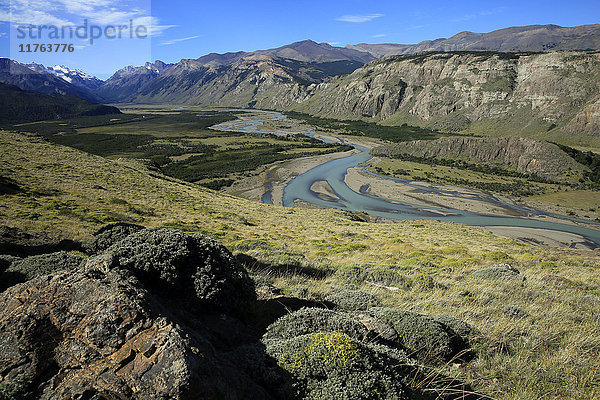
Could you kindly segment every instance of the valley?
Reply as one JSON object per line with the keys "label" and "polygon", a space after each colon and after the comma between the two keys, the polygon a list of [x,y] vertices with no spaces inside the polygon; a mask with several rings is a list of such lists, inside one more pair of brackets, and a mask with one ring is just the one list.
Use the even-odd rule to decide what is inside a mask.
{"label": "valley", "polygon": [[[102,116],[19,126],[20,128],[43,134],[48,140],[112,159],[130,158],[148,160],[149,166],[169,176],[262,202],[290,207],[330,207],[365,213],[370,217],[395,220],[438,219],[486,227],[520,240],[548,246],[595,247],[600,241],[598,226],[593,221],[597,216],[595,203],[586,209],[562,208],[558,210],[543,202],[544,195],[585,191],[586,185],[579,182],[585,168],[555,146],[551,171],[558,165],[567,170],[555,173],[556,182],[485,164],[445,163],[441,165],[419,158],[397,159],[385,149],[411,148],[424,143],[429,152],[438,141],[470,141],[483,139],[463,139],[408,126],[380,128],[375,124],[351,122],[342,123],[294,114],[291,120],[281,113],[255,110],[219,109],[184,106],[137,105],[124,109],[123,116]],[[545,149],[542,144],[525,142],[527,146]],[[484,147],[477,145],[472,147],[482,154]],[[544,171],[543,164],[538,164],[536,172]],[[396,144],[386,144],[391,136]],[[517,147],[516,152],[523,157],[523,151]],[[533,154],[528,159],[545,156]],[[536,199],[527,206],[528,198]],[[531,208],[535,203],[541,210]]]}
{"label": "valley", "polygon": [[[124,53],[115,54],[120,64],[99,79],[66,61],[0,59],[0,400],[48,399],[290,399],[441,400],[600,399],[600,26],[528,25],[482,33],[468,32],[412,44],[382,43],[386,34],[364,33],[386,20],[384,13],[327,17],[325,2],[320,5],[332,31],[343,26],[377,42],[346,45],[306,40],[281,45],[292,25],[275,35],[278,21],[270,20],[266,42],[257,41],[260,33],[213,46],[238,52],[197,54],[217,39],[199,31],[177,39],[168,19],[161,20],[153,47],[163,60],[135,61]],[[277,12],[278,7],[254,9],[240,19],[255,24],[253,13]],[[208,5],[202,5],[202,16],[185,9],[197,26]],[[234,18],[220,37],[238,28]],[[486,20],[483,10],[472,19]]]}

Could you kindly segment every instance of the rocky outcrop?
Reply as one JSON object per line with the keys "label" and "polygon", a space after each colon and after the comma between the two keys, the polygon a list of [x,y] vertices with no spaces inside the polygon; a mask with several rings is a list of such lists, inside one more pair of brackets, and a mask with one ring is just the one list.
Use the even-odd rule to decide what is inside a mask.
{"label": "rocky outcrop", "polygon": [[[176,296],[172,293],[162,296],[156,288],[145,283],[146,276],[137,277],[143,263],[139,259],[129,258],[118,246],[111,251],[92,258],[81,269],[38,277],[9,289],[0,296],[0,387],[3,393],[39,399],[76,398],[99,399],[127,398],[132,399],[166,398],[181,399],[213,398],[246,399],[279,397],[277,379],[285,381],[269,362],[256,337],[249,328],[217,306],[214,299],[227,295],[232,304],[249,301],[247,292],[231,292],[229,278],[242,272],[223,247],[208,239],[164,230],[144,231],[147,245],[135,249],[138,254],[144,252],[149,260],[158,252],[155,274],[160,277],[159,269],[165,272],[164,285],[171,286],[173,272],[181,273],[177,279],[198,287],[213,287],[212,291],[185,291]],[[254,380],[246,372],[250,361],[265,372],[260,383]],[[195,276],[187,275],[184,270],[170,271],[172,266],[196,263]],[[187,255],[172,244],[186,243],[190,249]],[[192,311],[188,306],[188,298],[195,298],[197,307]],[[203,268],[207,259],[216,266],[212,269]],[[243,352],[247,360],[235,352],[247,347]],[[151,240],[161,234],[166,240]],[[175,250],[170,260],[168,250]],[[128,244],[136,244],[134,237]],[[211,305],[203,309],[200,304]]]}
{"label": "rocky outcrop", "polygon": [[600,88],[600,53],[505,54],[460,52],[388,57],[368,64],[350,74],[319,85],[311,97],[293,109],[320,116],[354,119],[368,117],[389,125],[411,124],[447,131],[469,131],[498,134],[523,135],[562,131],[573,135],[598,137],[600,133],[596,128],[600,122],[597,105]]}
{"label": "rocky outcrop", "polygon": [[[224,247],[209,238],[160,228],[138,230],[135,226],[111,225],[99,231],[101,247],[131,228],[133,232],[83,263],[66,270],[56,268],[65,257],[39,255],[34,261],[52,274],[37,276],[0,293],[0,399],[241,399],[328,399],[332,398],[391,399],[429,398],[429,392],[441,399],[455,399],[457,392],[469,398],[470,389],[461,383],[436,374],[435,380],[406,354],[417,346],[407,338],[415,336],[432,351],[443,347],[445,357],[465,349],[468,343],[461,338],[471,336],[470,327],[462,321],[385,309],[351,312],[334,311],[320,308],[298,308],[278,297],[272,298],[286,307],[286,313],[270,320],[263,336],[249,327],[258,326],[268,312],[268,301],[256,302],[254,288],[247,274]],[[18,258],[3,257],[14,264],[29,262]]]}
{"label": "rocky outcrop", "polygon": [[377,147],[371,151],[372,155],[395,157],[406,155],[427,159],[460,160],[475,164],[486,164],[498,166],[525,174],[529,174],[552,180],[565,180],[573,176],[580,176],[586,169],[554,144],[526,138],[482,138],[460,137],[450,137],[429,141],[423,140],[399,143]]}

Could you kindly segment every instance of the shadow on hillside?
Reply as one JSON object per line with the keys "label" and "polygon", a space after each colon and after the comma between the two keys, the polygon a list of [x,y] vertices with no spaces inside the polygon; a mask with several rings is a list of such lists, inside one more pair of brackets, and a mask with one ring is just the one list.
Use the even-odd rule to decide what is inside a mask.
{"label": "shadow on hillside", "polygon": [[266,263],[246,254],[241,253],[235,255],[236,260],[247,270],[263,274],[273,274],[281,276],[290,276],[295,275],[313,279],[324,279],[331,275],[334,271],[307,266],[300,265],[296,263],[282,263],[284,264]]}

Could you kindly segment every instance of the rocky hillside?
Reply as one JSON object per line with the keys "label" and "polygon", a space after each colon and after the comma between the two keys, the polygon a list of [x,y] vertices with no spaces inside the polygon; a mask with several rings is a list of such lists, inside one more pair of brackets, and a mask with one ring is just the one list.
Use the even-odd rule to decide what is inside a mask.
{"label": "rocky hillside", "polygon": [[217,106],[228,106],[284,109],[294,104],[305,100],[314,86],[330,76],[349,73],[363,64],[359,62],[343,60],[319,63],[299,61],[274,57],[266,55],[252,55],[241,59],[230,65],[216,65],[196,60],[183,60],[143,86],[128,98],[127,101],[142,103],[170,103],[177,104],[186,103]]}
{"label": "rocky hillside", "polygon": [[120,69],[112,76],[94,91],[95,95],[109,102],[120,102],[126,100],[131,94],[136,92],[141,87],[167,70],[173,64],[166,64],[159,60],[152,63],[148,62],[143,66],[138,67],[130,66]]}
{"label": "rocky hillside", "polygon": [[48,72],[39,68],[34,68],[6,58],[0,58],[0,82],[19,87],[20,89],[34,91],[50,95],[67,95],[76,96],[92,102],[97,102],[98,98],[85,88],[73,84],[53,73]]}
{"label": "rocky hillside", "polygon": [[424,41],[417,44],[408,45],[398,44],[360,44],[346,46],[347,48],[366,52],[378,58],[391,55],[412,54],[417,53],[439,51],[487,51],[510,52],[534,52],[588,50],[600,50],[600,24],[571,27],[563,27],[555,25],[535,25],[507,28],[486,33],[476,33],[467,31],[459,33],[449,39],[444,38]]}
{"label": "rocky hillside", "polygon": [[350,74],[319,85],[307,100],[297,105],[293,109],[315,115],[350,119],[369,118],[390,125],[411,124],[450,132],[465,131],[499,135],[537,135],[544,138],[551,137],[558,141],[572,136],[597,141],[600,131],[600,53],[501,54],[497,53],[459,52],[390,57],[370,63]]}
{"label": "rocky hillside", "polygon": [[86,116],[90,116],[114,114],[122,113],[115,107],[98,104],[73,96],[48,95],[38,92],[22,90],[16,86],[0,83],[0,125],[48,120]]}
{"label": "rocky hillside", "polygon": [[[88,252],[89,257],[64,253],[45,254],[23,258],[3,254],[0,259],[3,282],[20,275],[22,281],[0,295],[0,372],[0,399],[111,398],[144,399],[328,399],[332,398],[391,399],[452,399],[458,392],[473,400],[467,386],[438,374],[433,379],[420,371],[418,365],[436,365],[472,357],[468,350],[475,335],[473,328],[460,320],[372,306],[379,304],[375,297],[359,291],[349,291],[315,308],[298,308],[317,303],[271,295],[257,301],[254,285],[248,274],[227,249],[208,237],[159,228],[147,229],[133,225],[118,224],[105,227],[80,247]],[[272,325],[265,328],[252,319],[258,315]]]}
{"label": "rocky hillside", "polygon": [[586,168],[561,150],[558,146],[546,142],[523,138],[476,138],[450,137],[429,141],[423,140],[397,143],[376,148],[371,151],[373,155],[393,157],[411,156],[418,158],[445,160],[459,160],[472,163],[493,165],[526,174],[530,174],[551,180],[560,181],[575,175],[582,175]]}
{"label": "rocky hillside", "polygon": [[94,93],[107,101],[118,102],[163,103],[167,102],[235,106],[246,107],[255,105],[270,108],[281,108],[305,98],[306,86],[316,83],[320,83],[326,78],[351,72],[375,58],[371,55],[360,51],[332,46],[328,44],[305,40],[273,49],[220,54],[212,53],[196,59],[185,59],[175,64],[165,64],[159,61],[153,64],[149,63],[142,67],[127,67],[118,71]]}

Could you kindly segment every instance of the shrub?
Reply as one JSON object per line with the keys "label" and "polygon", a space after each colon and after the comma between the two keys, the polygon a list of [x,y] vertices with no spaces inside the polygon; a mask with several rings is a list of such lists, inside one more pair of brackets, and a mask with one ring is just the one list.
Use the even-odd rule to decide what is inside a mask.
{"label": "shrub", "polygon": [[429,290],[434,289],[437,285],[435,281],[431,276],[423,274],[418,274],[410,278],[410,286],[415,289],[420,290]]}
{"label": "shrub", "polygon": [[2,275],[2,290],[19,283],[24,282],[39,276],[49,274],[62,270],[73,270],[80,266],[86,259],[81,256],[62,251],[54,253],[45,254],[27,257],[23,259],[15,261],[6,269]]}
{"label": "shrub", "polygon": [[335,275],[344,281],[350,283],[355,284],[359,284],[365,281],[366,275],[365,268],[360,266],[343,266],[336,270]]}
{"label": "shrub", "polygon": [[295,386],[299,392],[301,398],[320,400],[339,399],[406,399],[403,386],[397,372],[402,367],[397,359],[392,358],[378,347],[364,344],[340,332],[333,331],[308,334],[284,340],[266,340],[267,353],[276,359],[281,367],[289,372],[295,379]]}
{"label": "shrub", "polygon": [[455,347],[458,344],[454,337],[456,333],[450,331],[448,327],[440,321],[433,317],[413,312],[397,310],[388,308],[373,308],[369,311],[376,317],[391,325],[398,335],[398,344],[407,350],[410,356],[426,362],[436,362],[447,361],[458,352],[464,349]]}
{"label": "shrub", "polygon": [[9,255],[1,254],[0,257],[0,273],[1,273],[9,267],[12,263],[16,261],[21,260],[21,258]]}
{"label": "shrub", "polygon": [[378,299],[372,295],[363,291],[357,290],[351,290],[345,289],[336,292],[326,297],[326,300],[335,304],[339,308],[348,311],[353,311],[366,310],[372,307],[381,305]]}
{"label": "shrub", "polygon": [[365,280],[375,283],[387,286],[391,286],[404,287],[408,286],[406,278],[399,272],[395,270],[388,268],[377,268],[366,271]]}
{"label": "shrub", "polygon": [[229,310],[237,309],[255,298],[255,294],[253,284],[247,273],[235,260],[229,251],[217,242],[200,234],[189,235],[182,232],[163,228],[142,229],[109,248],[103,256],[111,258],[112,265],[119,268],[131,270],[144,282],[159,293],[174,297],[189,296],[188,302],[191,306],[196,304]]}
{"label": "shrub", "polygon": [[115,223],[104,226],[96,232],[95,232],[92,238],[84,243],[83,246],[86,253],[92,255],[104,251],[114,244],[124,239],[128,236],[143,229],[143,226],[125,223]]}
{"label": "shrub", "polygon": [[369,336],[369,332],[363,324],[338,312],[330,310],[315,308],[304,308],[280,318],[268,327],[264,337],[270,339],[274,338],[287,339],[301,335],[327,331],[333,331],[340,332],[353,338],[360,341],[364,340]]}
{"label": "shrub", "polygon": [[518,270],[507,264],[498,264],[488,268],[478,269],[471,274],[476,277],[481,279],[496,280],[515,280],[524,281],[525,277],[522,276]]}
{"label": "shrub", "polygon": [[502,311],[506,315],[511,318],[518,319],[525,317],[527,315],[526,312],[521,309],[517,306],[513,305],[509,305],[504,307]]}
{"label": "shrub", "polygon": [[487,252],[483,255],[484,259],[491,261],[499,262],[506,261],[511,261],[512,259],[509,255],[501,251],[490,251],[488,252]]}

